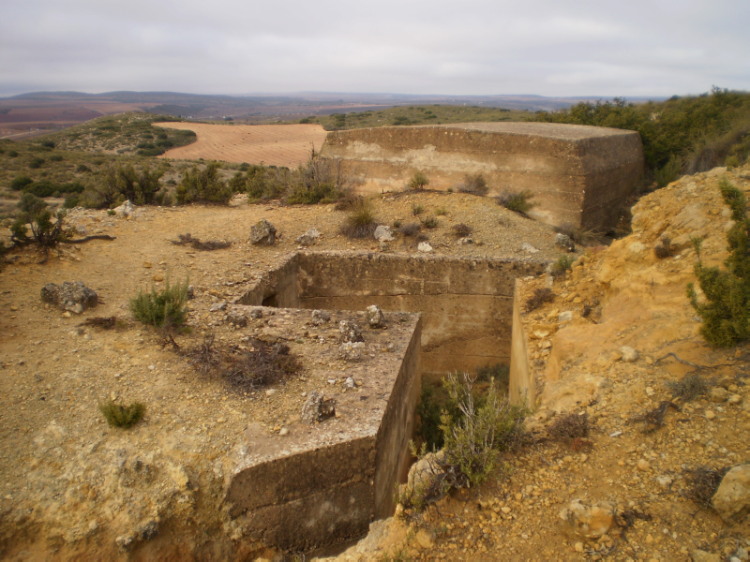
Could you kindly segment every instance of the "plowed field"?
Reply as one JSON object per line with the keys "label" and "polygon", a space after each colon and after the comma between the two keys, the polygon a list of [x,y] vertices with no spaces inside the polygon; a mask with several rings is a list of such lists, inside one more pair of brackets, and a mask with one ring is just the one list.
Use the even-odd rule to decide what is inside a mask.
{"label": "plowed field", "polygon": [[309,124],[277,125],[220,125],[182,122],[173,123],[155,123],[155,126],[195,131],[198,141],[189,145],[167,151],[161,158],[220,160],[230,162],[296,167],[309,159],[312,149],[319,151],[328,133],[320,126]]}

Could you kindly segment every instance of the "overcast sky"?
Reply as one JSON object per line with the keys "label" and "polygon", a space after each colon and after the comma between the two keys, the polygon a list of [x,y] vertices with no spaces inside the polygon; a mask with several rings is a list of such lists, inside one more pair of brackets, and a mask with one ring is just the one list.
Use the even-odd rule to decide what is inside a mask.
{"label": "overcast sky", "polygon": [[624,96],[659,96],[699,94],[713,87],[750,90],[750,0],[385,0],[365,2],[354,0],[155,0],[3,0],[0,22],[0,96],[40,90],[73,90],[94,93],[118,90],[235,94],[313,91],[384,92],[414,94],[512,94]]}

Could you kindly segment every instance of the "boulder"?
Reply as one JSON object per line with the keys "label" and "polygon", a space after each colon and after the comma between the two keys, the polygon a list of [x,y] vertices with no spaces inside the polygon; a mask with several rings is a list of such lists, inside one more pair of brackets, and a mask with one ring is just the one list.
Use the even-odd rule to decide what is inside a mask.
{"label": "boulder", "polygon": [[394,236],[390,227],[386,225],[378,225],[375,230],[373,236],[375,239],[381,242],[389,242],[394,240]]}
{"label": "boulder", "polygon": [[273,245],[276,240],[277,229],[268,221],[263,219],[251,227],[250,240],[253,245]]}
{"label": "boulder", "polygon": [[360,327],[356,322],[343,320],[339,324],[339,328],[342,338],[342,342],[363,342],[364,340]]}
{"label": "boulder", "polygon": [[86,286],[80,281],[74,282],[65,282],[61,285],[50,283],[46,284],[41,290],[41,297],[43,301],[57,306],[64,310],[79,314],[85,310],[98,305],[98,296],[96,292]]}
{"label": "boulder", "polygon": [[317,241],[320,236],[320,233],[317,229],[313,228],[296,238],[296,243],[304,247],[308,247],[314,245]]}
{"label": "boulder", "polygon": [[301,420],[311,424],[322,421],[331,417],[335,416],[335,399],[325,399],[318,391],[312,391],[302,408],[301,415]]}
{"label": "boulder", "polygon": [[750,512],[750,464],[736,465],[726,473],[712,499],[711,503],[723,520],[730,522],[739,522],[746,518]]}
{"label": "boulder", "polygon": [[385,318],[383,313],[381,309],[376,305],[371,305],[367,307],[366,312],[368,323],[371,328],[381,328],[385,326]]}

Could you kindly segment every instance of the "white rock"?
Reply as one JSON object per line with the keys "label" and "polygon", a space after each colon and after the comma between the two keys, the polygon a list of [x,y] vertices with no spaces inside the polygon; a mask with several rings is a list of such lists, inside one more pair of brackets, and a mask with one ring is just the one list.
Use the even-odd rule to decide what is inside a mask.
{"label": "white rock", "polygon": [[375,230],[373,236],[377,240],[383,242],[388,242],[394,240],[394,236],[390,227],[386,225],[378,225]]}
{"label": "white rock", "polygon": [[419,252],[428,253],[433,251],[433,247],[427,242],[420,242],[418,245],[417,249]]}

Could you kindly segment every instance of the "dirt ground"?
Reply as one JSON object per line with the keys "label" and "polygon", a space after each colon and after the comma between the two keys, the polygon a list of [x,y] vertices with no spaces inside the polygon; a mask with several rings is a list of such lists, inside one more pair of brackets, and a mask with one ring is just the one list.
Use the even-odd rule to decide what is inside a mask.
{"label": "dirt ground", "polygon": [[[0,555],[10,560],[192,559],[215,560],[247,559],[259,546],[245,540],[221,507],[227,459],[235,454],[249,423],[262,423],[269,437],[278,438],[287,399],[299,408],[299,387],[289,399],[285,393],[240,395],[198,375],[185,359],[162,345],[156,333],[132,320],[127,303],[140,290],[186,280],[195,288],[188,321],[191,332],[177,338],[183,348],[198,343],[205,332],[215,331],[221,341],[234,342],[239,334],[223,324],[223,312],[210,311],[213,305],[234,301],[265,272],[298,248],[295,238],[314,227],[322,234],[314,249],[381,250],[375,240],[350,240],[337,233],[347,214],[328,205],[283,207],[275,204],[249,205],[239,196],[230,207],[139,208],[130,219],[95,210],[72,210],[66,218],[80,236],[107,234],[117,239],[62,246],[40,264],[42,256],[30,248],[10,255],[0,274],[0,536]],[[551,228],[507,211],[489,200],[467,194],[427,193],[378,196],[374,201],[375,214],[383,224],[417,222],[413,207],[423,207],[422,217],[437,217],[438,227],[424,230],[437,254],[555,259],[559,254]],[[100,305],[78,316],[42,303],[39,290],[48,282],[81,281],[99,293]],[[107,427],[97,405],[108,398],[146,404],[145,421],[128,432]],[[250,245],[249,228],[263,217],[274,223],[282,237],[272,248]],[[203,241],[222,240],[233,243],[227,250],[199,251],[170,242],[186,232]],[[116,316],[120,322],[116,331],[81,326],[87,318]],[[460,222],[472,226],[474,244],[460,244],[451,228]],[[417,253],[415,239],[403,238],[393,242],[389,251]],[[285,329],[282,314],[270,320],[277,330]]]}
{"label": "dirt ground", "polygon": [[319,125],[309,124],[277,125],[221,125],[183,122],[154,123],[158,127],[171,128],[194,131],[197,136],[197,141],[189,145],[167,151],[161,158],[220,160],[237,163],[262,164],[294,168],[308,161],[313,150],[319,151],[328,133]]}

